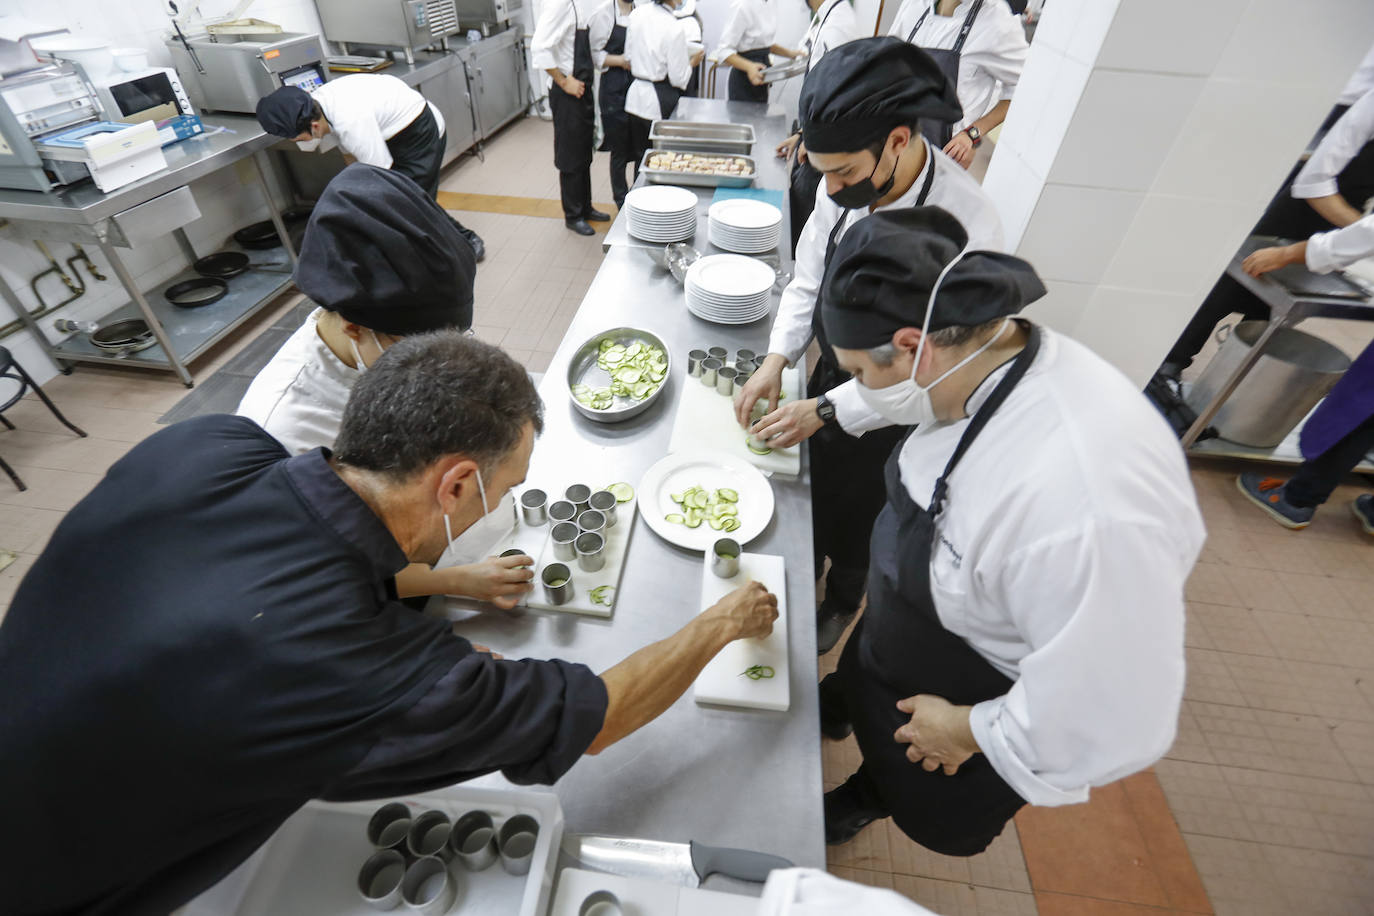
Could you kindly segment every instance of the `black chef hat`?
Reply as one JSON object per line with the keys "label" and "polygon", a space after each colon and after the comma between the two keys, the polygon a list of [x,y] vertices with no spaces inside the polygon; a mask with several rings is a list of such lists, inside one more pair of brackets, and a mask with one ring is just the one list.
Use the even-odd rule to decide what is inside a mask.
{"label": "black chef hat", "polygon": [[403,335],[449,328],[469,329],[472,320],[475,261],[472,245],[460,235],[452,219],[410,178],[390,170],[355,162],[330,181],[314,209],[306,229],[294,278],[298,287],[318,305],[337,312],[347,320],[386,334]]}
{"label": "black chef hat", "polygon": [[865,149],[899,126],[915,124],[921,117],[954,122],[964,116],[954,88],[929,54],[898,38],[889,36],[853,40],[828,51],[805,78],[799,101],[799,115],[806,149],[820,153],[846,153]]}
{"label": "black chef hat", "polygon": [[[969,239],[955,216],[935,206],[881,210],[858,221],[840,240],[825,278],[820,299],[822,320],[830,345],[846,349],[867,349],[887,344],[897,329],[922,326],[931,291],[944,268],[960,254]],[[929,330],[934,331],[956,326],[975,326],[1016,313],[1046,293],[1031,264],[1010,255],[980,250],[967,252],[940,282]]]}
{"label": "black chef hat", "polygon": [[309,131],[314,109],[312,98],[306,91],[294,86],[283,86],[259,100],[256,107],[256,117],[262,128],[271,135],[292,139],[303,132]]}

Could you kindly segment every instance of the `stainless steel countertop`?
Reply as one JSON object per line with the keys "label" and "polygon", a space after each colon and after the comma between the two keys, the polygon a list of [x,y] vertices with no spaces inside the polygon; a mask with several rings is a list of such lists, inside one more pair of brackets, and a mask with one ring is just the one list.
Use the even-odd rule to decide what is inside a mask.
{"label": "stainless steel countertop", "polygon": [[107,194],[88,181],[47,192],[0,189],[0,218],[91,225],[173,190],[277,143],[279,139],[265,133],[252,116],[216,115],[205,119],[207,134],[173,144],[163,149],[168,162],[167,169]]}

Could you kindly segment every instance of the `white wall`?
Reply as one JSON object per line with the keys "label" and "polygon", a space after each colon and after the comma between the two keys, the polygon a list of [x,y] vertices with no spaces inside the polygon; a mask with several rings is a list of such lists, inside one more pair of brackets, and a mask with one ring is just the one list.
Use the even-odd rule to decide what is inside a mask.
{"label": "white wall", "polygon": [[1143,386],[1262,212],[1374,37],[1374,2],[1358,0],[1237,0],[1054,0],[1047,4],[984,184],[1002,214],[1009,242],[1044,278],[1050,294],[1028,312],[1093,347]]}

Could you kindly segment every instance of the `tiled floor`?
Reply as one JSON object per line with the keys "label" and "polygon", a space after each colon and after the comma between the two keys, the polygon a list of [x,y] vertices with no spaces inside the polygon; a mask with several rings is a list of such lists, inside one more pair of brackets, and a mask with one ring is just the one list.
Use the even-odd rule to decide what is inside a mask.
{"label": "tiled floor", "polygon": [[[1239,465],[1197,462],[1192,473],[1211,537],[1188,587],[1188,685],[1176,745],[1153,770],[1096,791],[1089,805],[1024,811],[986,853],[968,860],[936,855],[916,846],[886,821],[866,829],[852,844],[830,851],[830,868],[844,877],[894,889],[943,914],[1163,914],[1374,913],[1374,542],[1360,533],[1344,505],[1364,488],[1344,486],[1307,532],[1282,531],[1243,502],[1231,483]],[[555,217],[539,216],[558,195],[547,122],[518,122],[488,146],[486,160],[466,159],[447,174],[443,188],[479,208],[455,213],[487,240],[489,256],[478,272],[476,326],[481,338],[503,346],[535,372],[545,368],[601,262],[600,237],[575,237]],[[20,430],[0,432],[0,450],[30,485],[21,495],[0,479],[0,549],[17,555],[0,573],[0,613],[62,516],[119,456],[158,428],[156,419],[186,393],[165,374],[83,368],[48,384],[47,390],[91,438],[73,438],[32,396],[6,414]],[[296,300],[288,297],[193,369],[205,379]],[[826,788],[839,784],[859,762],[853,740],[821,747]],[[1307,326],[1351,349],[1361,347],[1369,332],[1334,323]],[[609,200],[604,153],[592,167],[597,201]],[[486,212],[494,196],[533,198],[509,213]],[[822,674],[834,667],[834,653],[821,661]]]}

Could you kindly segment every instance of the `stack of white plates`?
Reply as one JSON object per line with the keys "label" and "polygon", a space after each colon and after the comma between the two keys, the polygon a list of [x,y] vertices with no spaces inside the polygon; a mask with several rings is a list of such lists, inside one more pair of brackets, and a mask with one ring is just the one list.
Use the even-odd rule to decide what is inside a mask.
{"label": "stack of white plates", "polygon": [[761,319],[769,313],[771,291],[777,277],[772,267],[756,259],[735,254],[720,254],[703,257],[692,264],[685,277],[686,302],[689,312],[706,320],[723,324],[745,324]]}
{"label": "stack of white plates", "polygon": [[752,254],[767,252],[777,248],[781,237],[782,213],[777,207],[758,200],[739,198],[734,198],[713,202],[708,211],[710,222],[710,242],[717,247],[728,251]]}
{"label": "stack of white plates", "polygon": [[696,194],[684,188],[666,185],[650,185],[630,190],[625,199],[625,205],[628,216],[628,231],[633,237],[646,241],[665,244],[684,241],[692,238],[696,230],[696,211],[698,199]]}

